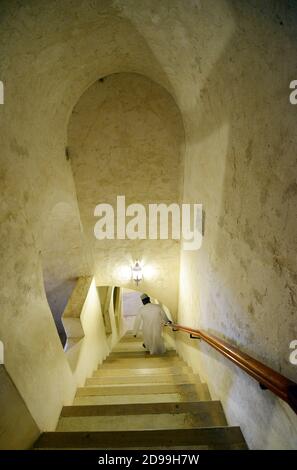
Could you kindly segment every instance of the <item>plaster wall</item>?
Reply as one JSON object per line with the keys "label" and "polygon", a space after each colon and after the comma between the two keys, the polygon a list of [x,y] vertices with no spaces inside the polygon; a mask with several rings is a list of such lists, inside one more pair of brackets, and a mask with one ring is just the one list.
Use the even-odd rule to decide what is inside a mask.
{"label": "plaster wall", "polygon": [[[296,35],[292,28],[290,10],[257,8],[255,2],[234,2],[234,12],[236,16],[236,30],[224,53],[216,63],[200,93],[196,117],[192,121],[192,132],[187,141],[187,153],[185,162],[184,201],[195,200],[203,204],[205,212],[205,234],[201,250],[194,252],[183,252],[181,256],[179,321],[183,324],[207,330],[231,342],[244,351],[295,381],[297,377],[297,367],[289,362],[289,343],[297,337],[297,280],[296,245],[297,235],[296,212],[297,199],[296,184],[296,109],[289,102],[289,83],[296,74]],[[239,424],[251,449],[295,449],[297,444],[297,417],[286,404],[269,392],[263,392],[257,383],[204,344],[179,339],[179,349],[192,367],[200,372],[209,385],[213,399],[221,399],[230,424]],[[204,118],[196,121],[198,114]]]}
{"label": "plaster wall", "polygon": [[[68,203],[78,215],[76,195],[70,164],[66,157],[65,149],[67,145],[66,133],[68,118],[75,103],[84,90],[99,77],[135,63],[136,59],[131,58],[133,47],[139,57],[147,50],[145,42],[129,25],[129,21],[102,16],[97,12],[94,19],[94,6],[92,2],[75,2],[76,9],[72,9],[73,2],[42,2],[30,1],[23,5],[16,1],[4,2],[0,6],[1,36],[1,77],[5,90],[5,104],[0,108],[1,142],[1,305],[0,339],[4,342],[7,370],[41,430],[54,428],[62,405],[71,403],[76,386],[56,330],[53,318],[45,294],[43,280],[42,250],[48,251],[48,247],[44,247],[44,230],[49,215],[57,203]],[[52,256],[57,261],[55,245],[65,234],[57,231],[53,244]],[[150,62],[150,58],[143,65],[144,70]],[[102,60],[98,61],[98,46]],[[78,36],[83,42],[78,46]],[[80,225],[79,215],[75,224]],[[115,44],[117,53],[114,57]]]}
{"label": "plaster wall", "polygon": [[[73,293],[70,300],[73,304],[83,302],[79,317],[82,329],[83,337],[66,352],[67,357],[70,363],[73,374],[73,377],[77,387],[81,387],[84,385],[86,378],[91,376],[93,372],[109,353],[110,349],[118,340],[118,334],[113,324],[113,340],[109,347],[106,336],[104,326],[99,295],[96,286],[94,278],[89,283],[87,277],[85,281],[89,287],[86,298],[80,299],[81,290]],[[77,294],[76,298],[73,297]]]}
{"label": "plaster wall", "polygon": [[[0,298],[1,304],[0,339],[4,341],[8,371],[40,429],[52,429],[61,405],[70,401],[75,389],[44,292],[42,270],[42,235],[48,215],[57,203],[65,202],[77,209],[77,198],[70,165],[65,154],[67,143],[67,124],[73,108],[85,90],[99,78],[115,73],[126,72],[144,75],[168,90],[181,111],[186,139],[184,201],[203,202],[206,212],[206,230],[202,249],[197,253],[183,253],[181,259],[180,303],[179,321],[209,329],[237,343],[239,347],[293,378],[296,372],[288,362],[288,342],[296,337],[296,229],[295,218],[296,196],[296,108],[289,104],[289,82],[296,77],[296,5],[289,1],[188,0],[186,9],[183,0],[148,0],[82,1],[4,0],[0,6],[0,77],[4,84],[5,100],[0,107],[1,173],[1,283]],[[251,448],[293,447],[296,434],[296,418],[280,401],[261,391],[249,380],[204,348],[197,352],[184,346],[184,357],[201,368],[213,394],[222,400],[230,423],[240,424]],[[88,244],[83,243],[82,250],[91,261]],[[170,306],[169,302],[159,295],[160,300]],[[49,396],[48,408],[43,406]]]}
{"label": "plaster wall", "polygon": [[0,407],[1,411],[0,420],[0,449],[6,450],[19,449],[27,449],[31,447],[40,434],[38,427],[30,414],[22,398],[16,389],[7,372],[4,365],[0,364]]}

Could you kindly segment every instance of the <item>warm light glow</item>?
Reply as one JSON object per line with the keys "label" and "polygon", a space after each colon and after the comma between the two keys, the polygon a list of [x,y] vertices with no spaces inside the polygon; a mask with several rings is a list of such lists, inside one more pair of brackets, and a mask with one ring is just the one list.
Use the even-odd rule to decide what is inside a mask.
{"label": "warm light glow", "polygon": [[131,270],[130,266],[124,265],[117,268],[115,274],[116,279],[121,283],[126,283],[130,281],[131,279]]}
{"label": "warm light glow", "polygon": [[155,266],[151,265],[145,265],[143,268],[143,278],[147,281],[151,281],[155,279],[157,275],[157,270]]}

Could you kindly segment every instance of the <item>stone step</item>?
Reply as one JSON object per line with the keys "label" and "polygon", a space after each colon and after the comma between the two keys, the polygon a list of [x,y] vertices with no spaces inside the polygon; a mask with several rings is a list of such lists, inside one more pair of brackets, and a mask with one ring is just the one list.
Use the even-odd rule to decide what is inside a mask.
{"label": "stone step", "polygon": [[117,361],[126,362],[130,361],[133,362],[143,361],[146,362],[158,362],[165,363],[178,362],[185,363],[180,358],[174,351],[167,355],[152,355],[145,351],[126,351],[124,352],[118,352],[112,353],[105,359],[104,363],[108,363]]}
{"label": "stone step", "polygon": [[138,368],[127,368],[123,367],[117,368],[108,368],[100,366],[100,368],[93,372],[93,377],[104,377],[129,376],[134,376],[132,377],[141,376],[145,376],[166,375],[179,375],[183,374],[192,373],[192,371],[187,366],[177,367],[172,367]]}
{"label": "stone step", "polygon": [[[82,406],[87,405],[98,405],[121,404],[150,404],[166,402],[183,402],[190,401],[187,397],[172,393],[173,394],[151,395],[121,395],[123,396],[116,395],[108,397],[109,396],[79,396],[74,398],[73,404]],[[204,396],[200,399],[207,400],[208,398]]]}
{"label": "stone step", "polygon": [[177,357],[154,357],[149,355],[138,358],[122,358],[124,359],[114,358],[106,359],[101,366],[102,369],[111,368],[143,368],[170,367],[179,366],[181,367],[186,364]]}
{"label": "stone step", "polygon": [[185,448],[185,446],[195,449],[199,449],[204,448],[217,450],[222,449],[228,450],[239,449],[247,449],[247,447],[239,427],[223,427],[208,427],[192,429],[175,429],[140,431],[76,432],[47,432],[42,434],[35,444],[34,449],[94,449],[98,450],[115,449],[170,449]]}
{"label": "stone step", "polygon": [[[90,407],[86,406],[68,407],[71,408],[71,413],[64,410],[60,418],[56,431],[60,432],[77,431],[112,431],[166,429],[183,429],[216,426],[223,426],[227,425],[225,417],[220,402],[214,401],[204,401],[193,403],[168,403],[153,405],[149,404],[143,405],[128,405],[124,406],[118,405],[104,407],[96,406]],[[108,411],[102,412],[101,408],[107,408]]]}
{"label": "stone step", "polygon": [[[133,341],[120,342],[115,345],[112,351],[113,352],[119,352],[132,351],[130,352],[137,351],[145,351],[145,350],[143,346],[143,339],[139,339],[136,341],[131,342]],[[167,346],[165,342],[166,350],[169,351],[174,350],[171,346]]]}
{"label": "stone step", "polygon": [[142,342],[133,343],[131,342],[129,343],[118,343],[114,348],[112,351],[113,352],[131,352],[135,351],[135,352],[139,351],[144,352],[145,350],[142,345]]}
{"label": "stone step", "polygon": [[124,385],[129,385],[158,384],[172,384],[195,383],[200,383],[200,379],[198,375],[191,374],[187,374],[171,375],[161,374],[157,375],[129,376],[101,377],[91,377],[86,380],[85,386],[102,386],[111,385],[115,386]]}
{"label": "stone step", "polygon": [[124,404],[96,406],[63,406],[61,413],[61,417],[83,416],[81,417],[90,416],[101,416],[132,415],[137,415],[167,413],[202,413],[209,412],[218,414],[219,413],[223,413],[223,409],[220,401],[214,401],[199,401],[179,403],[170,402],[146,404]]}
{"label": "stone step", "polygon": [[140,342],[141,340],[139,336],[138,336],[135,338],[133,334],[129,334],[131,335],[127,335],[123,336],[117,344],[119,344],[127,342]]}
{"label": "stone step", "polygon": [[[211,400],[208,388],[206,384],[197,384],[196,390],[190,389],[187,394],[185,389],[181,394],[181,390],[169,393],[157,393],[143,393],[125,394],[121,392],[123,394],[107,395],[103,395],[96,392],[95,393],[96,387],[88,387],[88,392],[83,392],[83,395],[77,395],[74,400],[74,405],[98,405],[121,404],[161,403],[168,402],[181,402],[204,401]],[[90,395],[86,395],[86,393],[93,393]]]}
{"label": "stone step", "polygon": [[82,418],[60,418],[56,432],[98,431],[116,431],[141,430],[176,429],[186,429],[202,427],[220,426],[227,423],[221,423],[219,419],[214,420],[208,415],[204,420],[198,415],[182,413],[177,415],[171,414],[147,415],[129,415],[129,417],[123,416],[113,416],[109,417],[107,422],[105,417],[100,416],[95,418],[95,416]]}
{"label": "stone step", "polygon": [[163,359],[170,358],[175,358],[180,359],[175,350],[168,351],[167,350],[166,355],[150,355],[143,347],[142,350],[126,351],[112,351],[108,357],[106,359],[107,363],[111,360],[118,359],[129,359],[148,358],[152,358],[156,359],[159,358]]}
{"label": "stone step", "polygon": [[201,384],[191,383],[186,384],[148,384],[134,385],[126,384],[128,385],[108,386],[102,386],[98,387],[94,386],[89,387],[89,386],[78,388],[76,394],[77,397],[82,396],[92,396],[96,395],[101,396],[125,395],[160,394],[168,394],[175,393],[188,396],[193,394],[193,398],[201,389]]}
{"label": "stone step", "polygon": [[[144,342],[145,341],[141,339],[137,342],[121,342],[116,344],[110,352],[110,353],[117,352],[130,352],[128,351],[135,352],[145,352],[148,350],[143,346]],[[163,354],[158,354],[164,357],[165,356],[172,354],[172,353],[177,354],[177,352],[175,348],[170,345],[166,345],[164,342],[166,350]]]}

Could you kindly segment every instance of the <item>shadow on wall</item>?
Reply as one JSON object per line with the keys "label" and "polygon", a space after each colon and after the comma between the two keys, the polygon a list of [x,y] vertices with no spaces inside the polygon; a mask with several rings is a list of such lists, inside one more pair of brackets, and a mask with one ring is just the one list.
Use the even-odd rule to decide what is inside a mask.
{"label": "shadow on wall", "polygon": [[69,299],[76,285],[77,279],[66,279],[54,287],[50,288],[51,283],[44,283],[47,300],[53,316],[61,342],[64,348],[66,343],[67,337],[61,319],[61,317]]}
{"label": "shadow on wall", "polygon": [[66,341],[66,334],[61,319],[62,314],[79,277],[87,273],[86,265],[83,254],[82,230],[78,223],[77,214],[74,208],[69,203],[60,202],[54,206],[48,217],[47,225],[43,231],[42,248],[42,260],[45,292],[57,329],[61,341],[64,348]]}
{"label": "shadow on wall", "polygon": [[[196,109],[186,111],[187,124],[191,129],[185,173],[185,198],[202,202],[207,214],[208,223],[202,248],[198,253],[183,253],[183,269],[187,270],[188,287],[182,287],[181,304],[189,292],[201,291],[197,301],[201,309],[200,318],[196,319],[197,304],[192,304],[193,322],[199,322],[199,326],[236,343],[243,350],[295,381],[296,369],[289,361],[289,342],[297,336],[297,282],[296,248],[297,230],[295,215],[297,201],[296,176],[296,110],[289,102],[289,83],[296,75],[297,36],[296,32],[297,16],[296,8],[284,9],[275,1],[273,8],[231,2],[236,30],[207,77]],[[256,385],[226,362],[216,360],[207,346],[201,345],[202,361],[210,387],[220,398],[225,397],[230,417],[240,423],[251,447],[289,446],[296,427],[289,412],[277,398],[265,396],[268,404],[264,405],[265,397]],[[273,425],[277,430],[268,437],[265,430]],[[234,380],[229,379],[235,373]]]}

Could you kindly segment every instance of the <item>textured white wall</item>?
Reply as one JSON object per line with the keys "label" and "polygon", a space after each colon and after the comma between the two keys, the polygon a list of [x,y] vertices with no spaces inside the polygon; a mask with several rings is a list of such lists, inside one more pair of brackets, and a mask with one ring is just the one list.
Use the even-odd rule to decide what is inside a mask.
{"label": "textured white wall", "polygon": [[[106,337],[101,308],[100,299],[94,278],[92,278],[86,298],[80,298],[81,291],[77,291],[77,297],[73,298],[76,292],[73,292],[72,301],[79,303],[83,301],[80,317],[80,321],[84,337],[66,353],[71,365],[74,380],[78,388],[84,385],[86,378],[91,376],[93,372],[97,367],[107,356],[111,347],[118,341],[118,334],[113,324],[113,342],[109,345]],[[90,281],[86,281],[87,286]]]}
{"label": "textured white wall", "polygon": [[[54,413],[73,395],[73,387],[65,387],[71,374],[58,338],[44,292],[41,267],[42,233],[49,213],[56,204],[62,202],[75,206],[76,196],[70,165],[65,156],[67,121],[75,104],[84,91],[99,78],[113,73],[128,72],[143,74],[167,89],[181,110],[186,136],[185,201],[203,202],[206,210],[206,232],[203,248],[199,253],[182,256],[180,320],[223,334],[248,352],[294,378],[296,372],[288,362],[288,342],[296,333],[296,227],[295,220],[296,194],[296,109],[288,102],[289,82],[296,77],[296,8],[290,3],[273,1],[259,5],[259,1],[242,2],[227,0],[192,0],[186,3],[181,0],[150,1],[124,0],[103,2],[66,0],[49,2],[30,0],[22,5],[17,0],[1,1],[0,9],[1,33],[0,76],[5,88],[5,104],[0,106],[1,172],[1,306],[0,337],[4,341],[8,370],[37,422],[43,429],[53,424],[43,405],[51,396]],[[204,348],[199,363],[214,395],[222,399],[230,421],[241,425],[251,447],[292,447],[297,418],[277,400],[262,392],[240,373]],[[192,347],[186,356],[193,357]]]}
{"label": "textured white wall", "polygon": [[[193,112],[192,133],[188,133],[185,167],[184,192],[185,201],[194,199],[202,203],[206,212],[205,236],[201,250],[196,253],[182,253],[181,259],[179,320],[181,324],[203,328],[230,341],[247,353],[296,381],[297,368],[289,362],[289,342],[297,336],[296,250],[297,246],[296,200],[296,109],[289,104],[289,82],[296,73],[296,14],[294,20],[280,8],[258,10],[255,2],[244,6],[241,1],[241,8],[233,11],[236,28],[223,53],[208,75],[207,81],[201,90],[197,106],[197,114]],[[203,374],[209,385],[213,398],[221,399],[230,423],[240,424],[250,448],[297,448],[297,418],[289,407],[270,393],[261,391],[258,384],[205,345],[192,340],[187,346],[181,343],[180,347],[188,361]]]}
{"label": "textured white wall", "polygon": [[4,365],[0,364],[0,404],[1,408],[0,423],[0,450],[24,449],[28,449],[34,444],[40,433],[38,428],[19,393],[16,389],[7,372]]}

